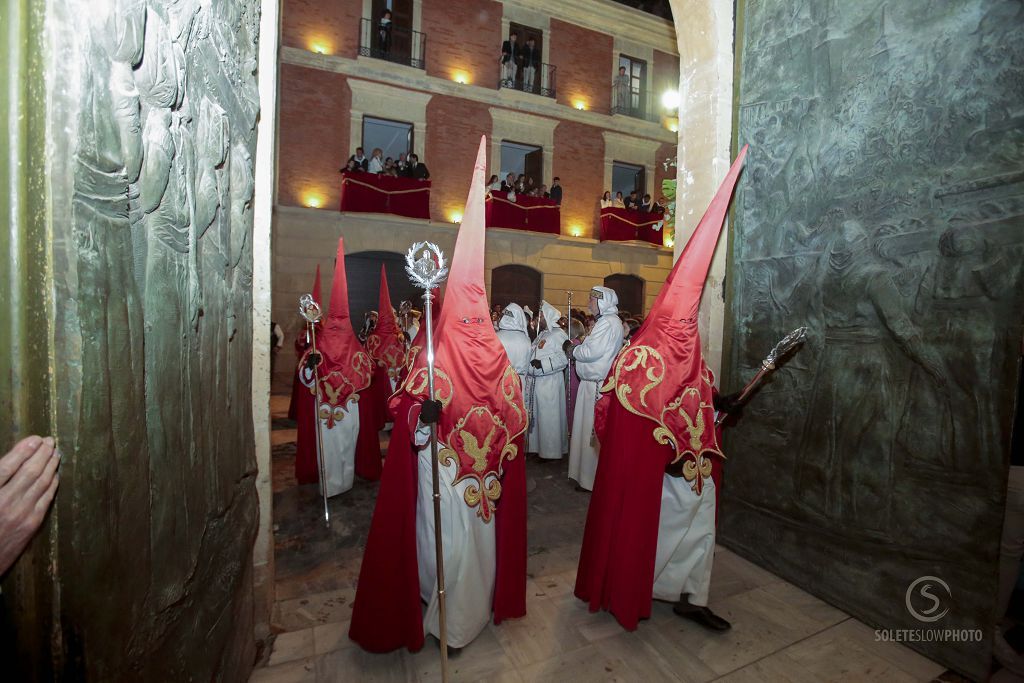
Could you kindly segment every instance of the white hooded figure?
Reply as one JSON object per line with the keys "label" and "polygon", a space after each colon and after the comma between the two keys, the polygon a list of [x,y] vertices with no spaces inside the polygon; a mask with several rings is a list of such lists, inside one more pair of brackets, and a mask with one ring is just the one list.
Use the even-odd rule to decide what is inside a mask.
{"label": "white hooded figure", "polygon": [[529,399],[526,395],[527,377],[530,367],[532,349],[527,330],[527,318],[521,306],[511,302],[504,310],[502,315],[499,319],[497,337],[504,347],[512,366],[519,376],[523,386],[524,398],[528,403]]}
{"label": "white hooded figure", "polygon": [[592,490],[597,468],[599,448],[594,437],[594,412],[600,385],[605,379],[617,354],[621,350],[624,337],[624,329],[617,310],[618,299],[614,290],[601,286],[591,289],[588,307],[592,315],[599,316],[590,333],[581,344],[573,348],[572,353],[580,381],[575,405],[568,474],[583,489]]}
{"label": "white hooded figure", "polygon": [[527,399],[531,415],[529,437],[527,448],[528,452],[536,452],[543,459],[553,460],[560,459],[568,450],[566,399],[564,371],[569,362],[562,345],[568,341],[568,335],[557,325],[562,313],[546,302],[541,301],[539,332],[534,342],[532,356],[529,365],[533,396]]}

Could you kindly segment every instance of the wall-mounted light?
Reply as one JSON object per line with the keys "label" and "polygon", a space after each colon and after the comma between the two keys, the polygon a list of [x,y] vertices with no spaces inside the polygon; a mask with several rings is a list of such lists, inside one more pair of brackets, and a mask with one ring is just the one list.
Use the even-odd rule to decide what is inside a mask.
{"label": "wall-mounted light", "polygon": [[463,216],[461,212],[453,211],[448,214],[450,219],[453,224],[459,224],[462,222]]}
{"label": "wall-mounted light", "polygon": [[669,110],[673,110],[678,109],[680,102],[680,97],[678,91],[674,90],[667,90],[662,95],[661,100],[663,107]]}
{"label": "wall-mounted light", "polygon": [[330,43],[320,38],[309,39],[307,46],[308,50],[320,55],[326,55],[331,53],[332,51]]}
{"label": "wall-mounted light", "polygon": [[324,200],[323,196],[315,192],[307,192],[303,197],[303,203],[305,207],[317,209],[320,208],[324,205]]}
{"label": "wall-mounted light", "polygon": [[577,110],[581,111],[585,111],[587,107],[586,102],[580,99],[572,101],[572,106]]}
{"label": "wall-mounted light", "polygon": [[574,224],[574,225],[570,226],[570,235],[574,237],[581,237],[583,233],[582,227]]}
{"label": "wall-mounted light", "polygon": [[664,238],[663,243],[665,247],[670,248],[674,247],[674,238],[670,236],[666,235]]}
{"label": "wall-mounted light", "polygon": [[679,130],[679,123],[678,118],[672,117],[668,117],[665,122],[665,126],[670,132],[677,133]]}
{"label": "wall-mounted light", "polygon": [[464,71],[456,71],[452,73],[452,80],[458,84],[464,85],[469,84],[470,80],[469,74]]}

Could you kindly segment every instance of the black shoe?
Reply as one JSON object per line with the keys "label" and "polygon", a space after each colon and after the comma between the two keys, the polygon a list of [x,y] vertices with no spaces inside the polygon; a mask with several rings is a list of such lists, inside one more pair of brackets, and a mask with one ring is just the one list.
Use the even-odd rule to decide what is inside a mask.
{"label": "black shoe", "polygon": [[591,493],[591,491],[585,488],[578,484],[577,483],[574,490],[578,492]]}
{"label": "black shoe", "polygon": [[715,614],[711,610],[705,606],[694,606],[687,603],[677,603],[673,608],[673,612],[679,616],[691,620],[712,631],[723,632],[728,630],[732,627],[729,622]]}
{"label": "black shoe", "polygon": [[448,651],[448,658],[451,659],[456,658],[461,655],[463,648],[457,648],[449,646],[447,649]]}

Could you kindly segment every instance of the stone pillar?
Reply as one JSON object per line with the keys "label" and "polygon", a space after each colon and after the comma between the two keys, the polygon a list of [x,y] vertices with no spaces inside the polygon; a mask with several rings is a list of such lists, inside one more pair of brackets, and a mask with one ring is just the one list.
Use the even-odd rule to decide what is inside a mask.
{"label": "stone pillar", "polygon": [[[675,258],[679,256],[728,169],[731,161],[734,25],[733,0],[671,0],[680,58],[680,92],[676,211],[677,234],[674,246]],[[704,356],[716,375],[721,376],[725,306],[723,294],[729,228],[727,224],[723,230],[706,282],[699,317]]]}

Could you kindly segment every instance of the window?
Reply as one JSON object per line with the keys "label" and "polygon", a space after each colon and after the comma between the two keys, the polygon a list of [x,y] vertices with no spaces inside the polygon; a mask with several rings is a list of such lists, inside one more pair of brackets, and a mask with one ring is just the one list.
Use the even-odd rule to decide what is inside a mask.
{"label": "window", "polygon": [[645,61],[624,55],[619,56],[619,66],[620,70],[624,68],[627,79],[626,87],[618,89],[613,95],[613,112],[637,118],[646,118],[648,104],[646,76],[647,72],[647,65]]}
{"label": "window", "polygon": [[634,275],[618,273],[605,277],[604,286],[614,290],[618,297],[619,303],[618,307],[620,311],[626,311],[633,315],[644,315],[644,280]]}
{"label": "window", "polygon": [[389,157],[397,160],[401,153],[411,153],[413,146],[413,124],[365,116],[363,120],[362,146],[366,156],[370,157],[374,148],[381,148],[385,159]]}
{"label": "window", "polygon": [[365,251],[346,255],[345,264],[349,285],[348,290],[349,296],[350,316],[354,327],[358,330],[363,322],[365,313],[371,310],[377,310],[379,305],[379,287],[381,264],[386,266],[387,280],[393,308],[397,309],[403,300],[412,301],[415,308],[422,309],[422,291],[415,288],[405,273],[405,254],[381,251]]}
{"label": "window", "polygon": [[501,153],[499,179],[504,181],[509,172],[516,176],[523,174],[533,179],[535,188],[545,183],[543,179],[543,149],[539,146],[506,141],[501,142]]}
{"label": "window", "polygon": [[613,199],[617,192],[622,192],[624,200],[633,191],[637,191],[637,198],[641,200],[645,192],[645,168],[641,166],[614,161],[612,171],[612,193]]}

